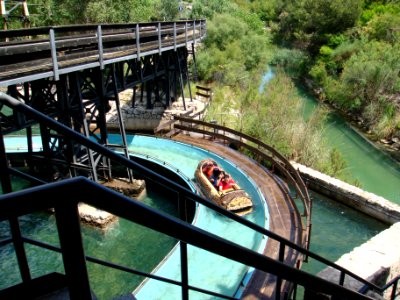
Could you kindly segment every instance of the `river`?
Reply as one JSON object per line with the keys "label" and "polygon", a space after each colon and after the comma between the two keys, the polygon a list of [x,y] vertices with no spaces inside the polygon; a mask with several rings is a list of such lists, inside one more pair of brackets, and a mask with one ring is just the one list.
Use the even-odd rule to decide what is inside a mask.
{"label": "river", "polygon": [[[342,155],[347,164],[349,173],[361,184],[361,188],[394,202],[400,205],[400,165],[387,155],[376,148],[354,129],[338,114],[331,111],[326,121],[324,134],[330,148],[336,148]],[[311,191],[313,203],[311,245],[310,250],[335,262],[339,257],[365,242],[378,233],[389,226],[325,197]],[[319,104],[316,99],[304,92],[300,86],[298,92],[304,104],[304,117],[307,118],[316,108]],[[303,264],[303,269],[315,274],[325,267],[311,260],[308,264]],[[270,69],[263,77],[262,84],[266,84],[275,75]]]}

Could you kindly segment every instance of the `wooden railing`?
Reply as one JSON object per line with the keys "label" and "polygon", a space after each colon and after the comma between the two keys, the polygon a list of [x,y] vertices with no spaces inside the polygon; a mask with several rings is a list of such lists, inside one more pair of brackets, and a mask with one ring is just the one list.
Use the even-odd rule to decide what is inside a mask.
{"label": "wooden railing", "polygon": [[[250,151],[256,156],[267,162],[269,162],[276,171],[285,176],[287,182],[292,185],[303,204],[303,211],[302,215],[305,219],[305,223],[304,248],[309,249],[311,225],[311,209],[312,203],[307,188],[302,179],[299,173],[286,158],[273,148],[262,142],[250,136],[227,127],[202,121],[175,115],[174,119],[179,122],[174,124],[174,129],[194,132],[209,136],[213,138],[222,140],[233,143]],[[297,208],[297,205],[293,205]]]}
{"label": "wooden railing", "polygon": [[34,28],[30,29],[0,31],[0,87],[50,77],[58,80],[61,75],[79,70],[99,67],[104,70],[105,65],[133,59],[140,60],[141,57],[166,51],[175,50],[180,47],[185,47],[202,39],[206,32],[206,20],[188,20],[186,21],[125,24],[85,25]]}

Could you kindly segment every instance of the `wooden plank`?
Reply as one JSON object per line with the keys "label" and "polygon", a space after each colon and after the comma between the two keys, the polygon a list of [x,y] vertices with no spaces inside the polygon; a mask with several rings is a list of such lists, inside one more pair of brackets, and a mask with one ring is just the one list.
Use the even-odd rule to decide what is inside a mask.
{"label": "wooden plank", "polygon": [[211,91],[211,89],[206,87],[201,87],[203,86],[196,85],[196,89],[202,90],[205,91],[209,91],[207,92]]}
{"label": "wooden plank", "polygon": [[198,92],[196,92],[196,95],[199,96],[206,98],[211,98],[211,95]]}

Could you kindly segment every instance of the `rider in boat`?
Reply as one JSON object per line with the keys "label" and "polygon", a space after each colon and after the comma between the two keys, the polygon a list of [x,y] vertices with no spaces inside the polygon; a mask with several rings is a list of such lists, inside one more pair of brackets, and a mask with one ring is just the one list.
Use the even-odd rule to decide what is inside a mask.
{"label": "rider in boat", "polygon": [[229,191],[233,190],[238,189],[238,186],[231,176],[229,174],[225,173],[221,179],[219,185],[218,184],[218,189],[220,193]]}

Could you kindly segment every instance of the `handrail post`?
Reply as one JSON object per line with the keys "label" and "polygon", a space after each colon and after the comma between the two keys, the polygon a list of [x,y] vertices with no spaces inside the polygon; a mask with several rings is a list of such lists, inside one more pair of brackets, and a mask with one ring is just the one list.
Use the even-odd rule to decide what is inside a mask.
{"label": "handrail post", "polygon": [[16,255],[22,280],[25,282],[30,281],[31,279],[30,271],[28,262],[25,250],[18,219],[17,217],[13,217],[9,219],[9,222],[11,231],[12,239]]}
{"label": "handrail post", "polygon": [[195,45],[195,26],[196,22],[197,21],[193,20],[193,45]]}
{"label": "handrail post", "polygon": [[98,24],[97,29],[98,46],[99,56],[100,70],[104,70],[104,64],[103,49],[102,32],[102,28],[100,24],[99,26]]}
{"label": "handrail post", "polygon": [[188,23],[189,22],[185,21],[185,39],[186,47],[188,47]]}
{"label": "handrail post", "polygon": [[400,278],[399,276],[396,281],[393,283],[392,290],[390,298],[390,300],[395,300],[396,296],[398,282]]}
{"label": "handrail post", "polygon": [[63,261],[69,289],[70,297],[75,300],[82,299],[92,300],[85,256],[80,227],[80,219],[78,211],[78,203],[70,199],[64,199],[55,207],[56,222],[59,234],[60,244],[62,251]]}
{"label": "handrail post", "polygon": [[339,285],[343,286],[344,285],[345,275],[346,275],[344,271],[341,271],[340,275],[339,284]]}
{"label": "handrail post", "polygon": [[158,41],[159,55],[163,54],[162,53],[162,48],[161,33],[161,24],[162,23],[158,22]]}
{"label": "handrail post", "polygon": [[[182,287],[181,285],[182,299],[184,300],[188,300],[189,298],[188,275],[188,264],[187,247],[187,243],[181,240],[180,243],[180,251],[181,273],[181,279]],[[178,208],[179,218],[184,221],[186,222],[187,221],[186,206],[186,199],[182,199],[182,196],[178,194]]]}
{"label": "handrail post", "polygon": [[177,33],[176,22],[174,22],[173,25],[173,37],[174,47],[174,51],[178,50],[177,49],[177,42],[176,44]]}
{"label": "handrail post", "polygon": [[49,32],[50,42],[51,55],[52,59],[53,69],[53,73],[55,81],[58,81],[59,79],[58,65],[57,56],[56,46],[54,29],[52,27]]}
{"label": "handrail post", "polygon": [[[279,276],[278,275],[276,281],[275,298],[276,300],[280,300],[281,296],[281,294],[282,278]],[[283,263],[284,262],[285,248],[286,246],[284,242],[280,242],[279,247],[279,249],[278,260]]]}
{"label": "handrail post", "polygon": [[140,61],[140,31],[139,33],[140,28],[138,23],[137,22],[135,31],[136,43],[137,57],[137,61]]}
{"label": "handrail post", "polygon": [[[20,274],[23,282],[31,281],[31,278],[28,261],[26,255],[19,224],[17,217],[13,217],[9,219],[9,221],[12,239],[19,268]],[[2,170],[0,177],[2,189],[4,194],[12,192],[12,186],[10,176],[9,168],[7,163],[5,146],[4,141],[4,137],[0,127],[0,154],[4,159],[0,159],[0,166]]]}

